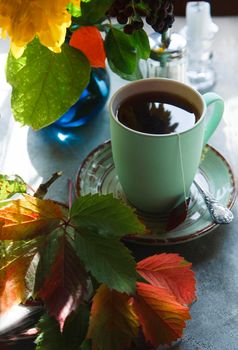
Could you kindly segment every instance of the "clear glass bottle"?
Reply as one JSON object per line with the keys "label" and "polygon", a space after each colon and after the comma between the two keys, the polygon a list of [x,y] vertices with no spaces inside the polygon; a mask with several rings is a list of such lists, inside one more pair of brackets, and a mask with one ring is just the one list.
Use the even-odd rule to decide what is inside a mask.
{"label": "clear glass bottle", "polygon": [[186,51],[187,46],[186,39],[182,35],[178,33],[174,33],[170,34],[170,31],[168,31],[162,35],[156,32],[149,35],[150,48],[151,48],[150,58],[146,61],[141,61],[141,71],[143,78],[156,77],[163,77],[178,80],[185,83],[186,77],[186,64],[187,60],[186,55],[187,49]]}
{"label": "clear glass bottle", "polygon": [[213,66],[213,57],[212,46],[214,37],[219,28],[212,22],[209,3],[205,1],[191,1],[187,3],[186,10],[186,26],[182,29],[181,33],[186,38],[188,47],[188,60],[187,73],[188,83],[189,83],[200,92],[206,92],[214,86],[216,81],[216,73]]}

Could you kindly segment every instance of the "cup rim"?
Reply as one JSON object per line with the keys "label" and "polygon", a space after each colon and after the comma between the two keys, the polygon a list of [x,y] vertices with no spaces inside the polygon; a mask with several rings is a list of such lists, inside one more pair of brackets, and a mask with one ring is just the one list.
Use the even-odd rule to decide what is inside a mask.
{"label": "cup rim", "polygon": [[[109,105],[109,113],[110,115],[119,126],[135,134],[144,136],[149,137],[173,137],[179,135],[185,134],[198,127],[203,120],[205,115],[206,109],[206,105],[204,99],[203,99],[201,94],[191,86],[185,83],[183,83],[177,80],[159,77],[157,78],[146,78],[128,83],[128,84],[124,85],[115,91],[110,100]],[[189,89],[199,98],[202,103],[203,107],[203,112],[197,122],[191,127],[181,132],[176,132],[168,134],[154,134],[141,132],[128,127],[119,121],[114,114],[113,109],[112,107],[116,97],[120,93],[125,89],[132,85],[134,86],[143,84],[146,81],[156,82],[161,81],[165,81],[170,84],[171,83],[175,85],[180,86],[185,87]]]}

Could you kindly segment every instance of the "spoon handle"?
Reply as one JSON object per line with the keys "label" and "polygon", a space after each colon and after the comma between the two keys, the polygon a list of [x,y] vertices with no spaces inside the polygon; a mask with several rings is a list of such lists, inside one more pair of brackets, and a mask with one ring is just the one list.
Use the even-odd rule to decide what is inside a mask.
{"label": "spoon handle", "polygon": [[197,188],[203,197],[207,207],[214,222],[218,224],[228,224],[232,221],[234,217],[233,214],[230,209],[226,207],[217,201],[212,194],[205,190],[201,188],[201,187],[194,179],[194,183]]}

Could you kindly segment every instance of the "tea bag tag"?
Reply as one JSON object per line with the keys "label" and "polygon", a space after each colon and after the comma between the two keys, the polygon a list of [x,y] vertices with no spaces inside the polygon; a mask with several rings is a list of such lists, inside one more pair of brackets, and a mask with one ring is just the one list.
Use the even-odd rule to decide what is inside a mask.
{"label": "tea bag tag", "polygon": [[179,158],[180,162],[181,174],[183,184],[183,188],[184,202],[187,208],[187,195],[186,191],[185,176],[184,172],[183,157],[182,153],[181,140],[180,135],[181,134],[177,133],[178,138]]}

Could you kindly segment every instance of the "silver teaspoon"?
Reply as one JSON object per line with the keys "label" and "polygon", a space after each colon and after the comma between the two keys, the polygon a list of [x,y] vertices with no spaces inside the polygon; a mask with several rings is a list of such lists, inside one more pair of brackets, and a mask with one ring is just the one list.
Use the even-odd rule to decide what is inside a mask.
{"label": "silver teaspoon", "polygon": [[226,207],[217,201],[212,195],[212,194],[205,190],[201,188],[199,184],[194,180],[194,183],[197,188],[203,197],[207,207],[214,222],[218,224],[228,224],[232,221],[234,217],[233,214],[230,209]]}

